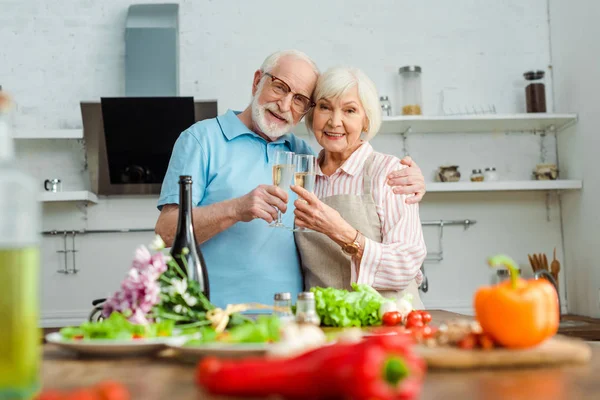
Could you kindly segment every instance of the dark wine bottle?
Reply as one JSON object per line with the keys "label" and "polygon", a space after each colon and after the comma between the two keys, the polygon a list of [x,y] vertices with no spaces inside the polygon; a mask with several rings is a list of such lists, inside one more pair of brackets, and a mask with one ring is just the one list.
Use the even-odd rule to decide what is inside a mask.
{"label": "dark wine bottle", "polygon": [[205,262],[199,246],[197,245],[194,233],[192,213],[192,176],[182,175],[179,179],[180,194],[179,215],[176,235],[170,253],[172,258],[187,275],[189,280],[197,281],[203,293],[210,301],[210,293],[208,275]]}

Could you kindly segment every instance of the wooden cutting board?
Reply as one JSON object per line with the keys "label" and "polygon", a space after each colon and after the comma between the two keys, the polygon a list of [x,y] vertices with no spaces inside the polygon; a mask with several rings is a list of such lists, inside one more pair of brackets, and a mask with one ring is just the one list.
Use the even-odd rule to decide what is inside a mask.
{"label": "wooden cutting board", "polygon": [[587,363],[591,358],[592,351],[588,344],[581,340],[558,335],[553,338],[534,348],[519,350],[502,349],[484,350],[463,350],[455,348],[443,347],[431,348],[423,346],[418,346],[417,351],[426,361],[430,369],[462,369],[485,368],[520,367],[544,366]]}

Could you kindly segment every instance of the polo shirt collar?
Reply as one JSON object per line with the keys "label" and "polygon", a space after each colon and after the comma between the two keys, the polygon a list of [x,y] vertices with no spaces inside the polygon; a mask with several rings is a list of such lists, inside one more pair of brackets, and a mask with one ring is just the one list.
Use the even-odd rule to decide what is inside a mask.
{"label": "polo shirt collar", "polygon": [[[225,137],[230,141],[242,135],[252,135],[263,140],[266,140],[249,129],[237,116],[242,111],[236,111],[229,109],[226,113],[217,117],[218,122]],[[289,147],[292,143],[292,135],[289,133],[282,136],[278,139],[270,143],[283,143],[287,142]]]}

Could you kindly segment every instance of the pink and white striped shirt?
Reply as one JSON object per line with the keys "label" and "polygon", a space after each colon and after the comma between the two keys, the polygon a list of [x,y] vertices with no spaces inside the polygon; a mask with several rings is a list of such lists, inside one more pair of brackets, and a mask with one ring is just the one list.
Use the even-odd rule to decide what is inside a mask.
{"label": "pink and white striped shirt", "polygon": [[[360,265],[353,259],[352,264],[352,282],[369,285],[380,290],[404,290],[413,279],[419,285],[423,282],[420,268],[426,256],[426,247],[423,236],[418,204],[407,205],[405,201],[407,196],[395,194],[387,183],[387,176],[390,172],[404,168],[397,157],[375,152],[372,168],[372,186],[371,191],[380,221],[383,239],[381,244],[365,237],[365,246]],[[324,175],[318,165],[315,189],[315,193],[318,198],[322,198],[335,195],[363,195],[364,162],[374,151],[369,143],[365,142],[330,176]],[[323,151],[319,154],[319,160],[323,155]],[[359,271],[357,276],[355,270]]]}

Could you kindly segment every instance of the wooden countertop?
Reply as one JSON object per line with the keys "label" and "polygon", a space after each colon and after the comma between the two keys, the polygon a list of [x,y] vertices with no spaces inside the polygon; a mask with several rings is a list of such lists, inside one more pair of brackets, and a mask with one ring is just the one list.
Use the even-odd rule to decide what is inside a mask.
{"label": "wooden countertop", "polygon": [[[544,400],[557,399],[600,399],[600,344],[592,345],[593,352],[592,361],[588,365],[514,370],[480,370],[464,372],[452,372],[428,371],[421,399],[459,399],[463,400],[478,399]],[[194,382],[194,365],[164,357],[150,357],[115,359],[77,358],[53,345],[45,344],[44,349],[44,359],[42,367],[42,384],[45,389],[70,389],[93,385],[104,379],[119,380],[127,386],[132,394],[132,399],[155,400],[203,399],[216,400],[224,397],[211,397],[197,388]],[[431,311],[434,322],[441,322],[461,315],[440,311]]]}

